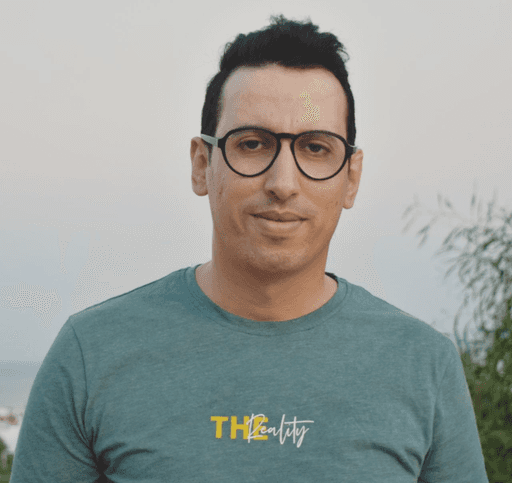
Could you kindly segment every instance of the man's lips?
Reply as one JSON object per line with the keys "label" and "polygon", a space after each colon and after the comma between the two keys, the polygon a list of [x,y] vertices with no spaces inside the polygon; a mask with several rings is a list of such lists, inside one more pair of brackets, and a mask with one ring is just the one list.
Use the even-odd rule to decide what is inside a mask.
{"label": "man's lips", "polygon": [[303,225],[303,220],[299,219],[287,221],[280,221],[268,219],[261,216],[253,215],[255,219],[255,222],[259,230],[262,230],[262,233],[272,237],[276,237],[280,238],[285,237],[287,238],[293,236],[298,233],[298,231]]}
{"label": "man's lips", "polygon": [[305,219],[298,214],[288,211],[284,211],[270,210],[262,212],[253,214],[253,216],[269,220],[281,222],[302,221]]}
{"label": "man's lips", "polygon": [[271,221],[282,223],[293,223],[299,221],[303,221],[299,219],[293,220],[276,220],[262,216],[254,215],[256,218],[260,218],[265,219]]}

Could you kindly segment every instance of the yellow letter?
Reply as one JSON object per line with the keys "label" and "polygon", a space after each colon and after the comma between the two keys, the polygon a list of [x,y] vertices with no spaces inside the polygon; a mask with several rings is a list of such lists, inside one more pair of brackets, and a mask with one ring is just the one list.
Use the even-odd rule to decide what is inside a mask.
{"label": "yellow letter", "polygon": [[222,438],[222,424],[223,422],[228,420],[228,417],[212,416],[210,421],[215,421],[216,423],[216,438],[218,439]]}
{"label": "yellow letter", "polygon": [[236,439],[236,434],[238,430],[243,430],[243,439],[248,439],[249,431],[248,422],[250,418],[248,417],[250,416],[244,416],[244,424],[237,424],[237,417],[232,415],[231,420],[231,439]]}
{"label": "yellow letter", "polygon": [[254,423],[256,428],[257,428],[253,433],[253,439],[264,440],[268,440],[268,435],[261,435],[259,434],[260,430],[264,430],[268,429],[264,426],[260,426],[260,424],[264,422],[268,422],[268,418],[266,417],[262,418],[261,416],[254,418]]}

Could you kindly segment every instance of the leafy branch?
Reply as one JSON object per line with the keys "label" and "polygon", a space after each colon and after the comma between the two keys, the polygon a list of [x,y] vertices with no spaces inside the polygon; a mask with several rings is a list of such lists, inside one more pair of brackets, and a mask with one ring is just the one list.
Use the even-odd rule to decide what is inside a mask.
{"label": "leafy branch", "polygon": [[[471,201],[471,218],[464,217],[457,212],[450,201],[438,193],[438,211],[424,210],[415,194],[414,202],[405,209],[401,219],[410,218],[402,233],[406,233],[417,219],[426,212],[431,215],[431,220],[417,232],[416,236],[422,237],[418,247],[423,246],[426,241],[433,226],[441,219],[459,220],[459,224],[451,231],[434,256],[455,255],[447,261],[451,263],[443,278],[447,279],[456,269],[460,281],[464,284],[466,291],[463,302],[455,317],[454,330],[457,341],[461,341],[456,329],[462,313],[471,300],[479,300],[478,305],[473,313],[474,320],[480,322],[479,331],[485,332],[485,322],[492,320],[497,321],[502,320],[506,313],[508,299],[512,299],[512,215],[503,208],[496,210],[496,190],[493,199],[488,205],[486,213],[483,213],[482,201],[477,201],[476,193],[473,193]],[[461,247],[460,241],[465,241],[465,245]],[[463,340],[467,340],[467,329]],[[476,221],[474,218],[476,208]]]}

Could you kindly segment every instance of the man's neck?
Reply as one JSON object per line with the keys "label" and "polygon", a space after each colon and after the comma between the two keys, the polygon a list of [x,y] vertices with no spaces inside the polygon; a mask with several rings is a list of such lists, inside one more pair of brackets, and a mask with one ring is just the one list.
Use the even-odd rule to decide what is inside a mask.
{"label": "man's neck", "polygon": [[337,291],[337,282],[322,271],[318,276],[314,277],[309,273],[290,279],[262,284],[246,274],[242,277],[229,275],[216,267],[212,260],[196,269],[196,281],[201,289],[212,301],[223,309],[232,314],[249,319],[262,322],[269,321],[284,321],[294,319],[308,314],[318,309],[329,301]]}

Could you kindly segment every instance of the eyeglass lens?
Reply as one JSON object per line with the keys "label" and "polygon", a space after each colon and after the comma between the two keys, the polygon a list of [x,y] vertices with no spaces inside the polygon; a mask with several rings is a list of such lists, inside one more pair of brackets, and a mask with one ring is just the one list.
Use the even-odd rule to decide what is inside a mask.
{"label": "eyeglass lens", "polygon": [[[258,129],[248,129],[233,133],[227,138],[225,150],[228,163],[239,173],[247,175],[255,175],[264,170],[273,160],[278,147],[277,139],[269,133]],[[303,171],[309,176],[320,179],[331,176],[338,171],[344,161],[346,149],[345,144],[337,137],[324,133],[305,133],[295,140],[295,155],[298,163]]]}

